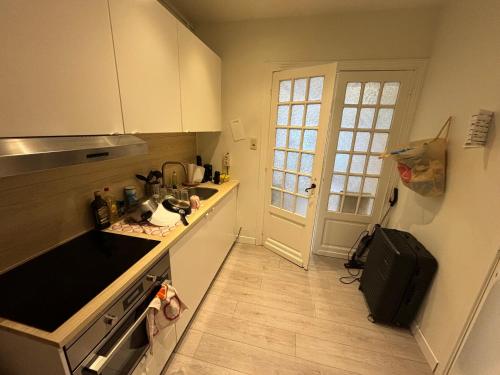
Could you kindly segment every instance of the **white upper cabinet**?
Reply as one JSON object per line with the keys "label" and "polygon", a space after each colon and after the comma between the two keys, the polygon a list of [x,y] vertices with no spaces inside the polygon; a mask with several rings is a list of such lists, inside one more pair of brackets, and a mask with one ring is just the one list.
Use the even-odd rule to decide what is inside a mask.
{"label": "white upper cabinet", "polygon": [[179,75],[179,66],[177,32],[177,20],[156,0],[109,0],[113,36],[115,45],[116,59],[122,104],[125,133],[155,133],[182,132]]}
{"label": "white upper cabinet", "polygon": [[0,0],[0,137],[106,134],[123,133],[123,127],[107,1],[101,0],[50,0],[36,1]]}
{"label": "white upper cabinet", "polygon": [[183,131],[188,132],[198,132],[221,131],[221,59],[189,30],[182,24],[178,23],[179,54],[181,101]]}

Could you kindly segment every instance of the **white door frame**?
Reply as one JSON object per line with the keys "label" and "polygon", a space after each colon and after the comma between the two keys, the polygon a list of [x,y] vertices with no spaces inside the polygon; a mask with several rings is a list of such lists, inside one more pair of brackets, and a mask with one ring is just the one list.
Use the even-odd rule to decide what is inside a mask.
{"label": "white door frame", "polygon": [[[419,97],[423,85],[425,72],[427,64],[427,59],[392,59],[388,60],[337,60],[337,73],[347,71],[405,70],[414,72],[412,85],[413,89],[408,105],[408,109],[403,119],[403,124],[398,141],[402,143],[408,140],[409,136],[409,131],[413,123]],[[322,60],[318,61],[269,61],[266,74],[269,78],[262,110],[267,115],[262,123],[259,137],[261,145],[259,159],[259,176],[258,174],[259,187],[257,197],[259,203],[258,207],[256,227],[256,244],[262,246],[265,197],[266,188],[265,183],[265,168],[269,143],[269,126],[271,119],[271,100],[272,82],[273,74],[278,71],[292,68],[317,65],[331,63],[336,61],[330,60]],[[391,176],[388,186],[393,187],[397,186],[398,180],[396,170]],[[317,222],[318,210],[316,210],[315,227]],[[331,130],[331,122],[328,131],[328,134]]]}

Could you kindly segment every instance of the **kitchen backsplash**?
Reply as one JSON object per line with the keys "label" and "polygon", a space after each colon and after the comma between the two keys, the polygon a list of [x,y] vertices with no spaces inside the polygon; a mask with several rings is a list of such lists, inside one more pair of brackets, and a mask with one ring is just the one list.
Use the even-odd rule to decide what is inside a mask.
{"label": "kitchen backsplash", "polygon": [[[138,156],[61,168],[25,175],[0,179],[0,210],[1,214],[0,231],[0,271],[34,256],[74,236],[93,228],[93,221],[89,206],[95,190],[101,190],[108,185],[110,190],[118,199],[123,196],[123,186],[135,184],[142,195],[142,182],[135,179],[135,173],[144,174],[153,169],[159,169],[164,160],[174,160],[194,162],[196,153],[196,143],[195,134],[175,133],[138,135],[149,143],[149,155]],[[183,175],[182,169],[178,169],[179,176]],[[168,166],[168,172],[176,167]]]}

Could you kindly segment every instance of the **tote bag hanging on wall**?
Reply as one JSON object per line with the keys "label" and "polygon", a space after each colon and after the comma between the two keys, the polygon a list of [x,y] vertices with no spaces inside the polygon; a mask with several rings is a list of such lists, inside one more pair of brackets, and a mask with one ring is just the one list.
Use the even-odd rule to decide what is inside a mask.
{"label": "tote bag hanging on wall", "polygon": [[[401,180],[405,186],[423,196],[429,197],[442,195],[445,191],[446,171],[446,151],[449,128],[451,121],[451,116],[444,124],[435,138],[410,142],[406,147],[386,153],[380,156],[381,158],[390,157],[396,160]],[[441,137],[442,133],[445,136]]]}

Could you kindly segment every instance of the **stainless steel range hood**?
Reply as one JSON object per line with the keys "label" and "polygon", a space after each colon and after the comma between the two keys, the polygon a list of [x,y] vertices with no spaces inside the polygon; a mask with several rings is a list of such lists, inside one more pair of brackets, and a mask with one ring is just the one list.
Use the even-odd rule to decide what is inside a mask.
{"label": "stainless steel range hood", "polygon": [[8,138],[0,139],[0,177],[11,176],[71,165],[105,160],[134,155],[148,154],[147,142],[137,137],[130,135],[113,135],[111,136],[94,136],[60,137],[16,138]]}

